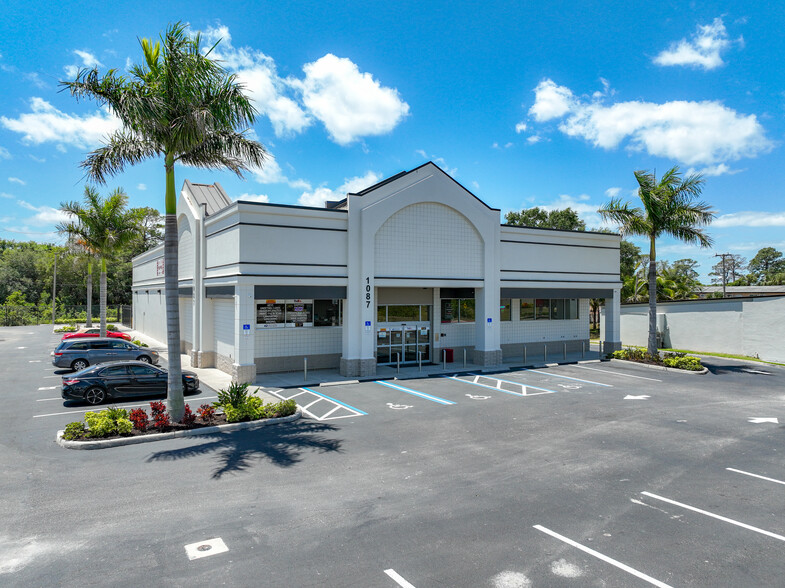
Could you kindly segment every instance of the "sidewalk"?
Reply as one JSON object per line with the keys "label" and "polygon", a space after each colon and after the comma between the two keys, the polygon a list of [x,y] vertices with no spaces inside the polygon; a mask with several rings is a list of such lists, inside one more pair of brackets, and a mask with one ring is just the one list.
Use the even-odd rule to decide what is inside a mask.
{"label": "sidewalk", "polygon": [[[417,365],[387,366],[377,366],[376,376],[354,379],[348,379],[340,374],[338,369],[324,369],[292,372],[257,374],[252,385],[272,389],[325,386],[389,379],[403,380],[460,373],[497,373],[521,368],[544,367],[563,363],[594,362],[600,361],[599,347],[591,344],[591,348],[584,353],[579,352],[567,353],[551,353],[545,358],[541,350],[527,354],[526,363],[523,357],[506,359],[501,366],[485,367],[468,362],[464,364],[463,357],[458,357],[456,362],[444,364],[423,364],[421,368]],[[231,382],[231,376],[216,368],[197,368],[191,367],[190,355],[181,355],[182,369],[190,370],[198,375],[202,383],[216,391],[227,388]],[[166,345],[136,331],[130,331],[133,338],[138,339],[159,352],[164,362],[168,363],[168,355]],[[260,389],[257,394],[266,402],[276,402],[281,399]]]}

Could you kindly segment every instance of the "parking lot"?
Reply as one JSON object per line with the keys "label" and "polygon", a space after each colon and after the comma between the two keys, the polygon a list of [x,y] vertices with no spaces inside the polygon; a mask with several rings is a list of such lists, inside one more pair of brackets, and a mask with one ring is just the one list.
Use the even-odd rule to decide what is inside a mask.
{"label": "parking lot", "polygon": [[[63,404],[49,354],[59,337],[46,326],[0,329],[0,348],[6,361],[1,430],[0,583],[13,586],[156,585],[455,587],[626,586],[782,586],[785,572],[785,428],[785,368],[713,358],[705,360],[711,372],[704,376],[660,371],[614,362],[571,364],[516,371],[267,390],[280,398],[295,398],[307,417],[289,425],[94,451],[67,451],[54,444],[55,430],[83,416],[86,406]],[[189,559],[185,547],[218,538],[224,546],[196,559]],[[216,394],[206,389],[187,400],[193,405],[211,401]]]}

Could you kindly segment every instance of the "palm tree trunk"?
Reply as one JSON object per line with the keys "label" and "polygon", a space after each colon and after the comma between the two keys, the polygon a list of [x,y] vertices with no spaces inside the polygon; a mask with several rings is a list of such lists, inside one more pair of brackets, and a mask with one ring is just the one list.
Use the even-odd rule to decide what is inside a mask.
{"label": "palm tree trunk", "polygon": [[87,327],[92,327],[92,262],[88,261],[87,285],[87,301],[86,324]]}
{"label": "palm tree trunk", "polygon": [[100,312],[100,337],[106,337],[106,316],[107,294],[107,279],[106,262],[105,258],[101,258],[101,263],[99,304]]}
{"label": "palm tree trunk", "polygon": [[655,239],[652,235],[650,238],[650,253],[648,277],[649,291],[649,321],[648,344],[648,353],[652,355],[657,355],[656,324],[657,313],[656,310],[657,296],[656,285],[656,262]]}
{"label": "palm tree trunk", "polygon": [[180,349],[179,306],[178,277],[178,232],[177,225],[175,181],[173,163],[173,158],[167,154],[166,161],[166,209],[164,242],[166,319],[167,323],[168,375],[168,387],[167,400],[169,414],[172,422],[179,422],[184,416],[184,401]]}

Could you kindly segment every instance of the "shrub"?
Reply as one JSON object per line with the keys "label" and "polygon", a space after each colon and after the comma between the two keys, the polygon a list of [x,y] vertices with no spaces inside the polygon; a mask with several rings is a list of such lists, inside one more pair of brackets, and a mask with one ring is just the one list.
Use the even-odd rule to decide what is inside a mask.
{"label": "shrub", "polygon": [[666,357],[662,360],[665,366],[692,371],[698,371],[704,369],[698,357],[684,356],[675,356]]}
{"label": "shrub", "polygon": [[164,431],[170,424],[170,419],[169,415],[166,411],[165,403],[157,401],[157,402],[150,402],[153,425],[152,426],[160,431]]}
{"label": "shrub", "polygon": [[191,410],[190,405],[186,404],[183,418],[181,419],[180,423],[190,426],[195,422],[196,416]]}
{"label": "shrub", "polygon": [[133,428],[142,432],[146,431],[149,425],[149,421],[148,416],[145,410],[141,408],[133,409],[130,413],[129,418],[133,425]]}
{"label": "shrub", "polygon": [[212,423],[214,419],[215,415],[215,408],[208,404],[202,404],[197,410],[198,416],[206,423]]}
{"label": "shrub", "polygon": [[166,412],[166,407],[164,403],[159,401],[155,401],[150,403],[152,417],[154,418],[161,414]]}
{"label": "shrub", "polygon": [[223,407],[227,422],[235,422],[251,420],[257,420],[264,417],[264,407],[263,402],[260,398],[253,396],[249,396],[239,407],[223,405]]}
{"label": "shrub", "polygon": [[73,332],[77,331],[77,327],[74,325],[64,325],[64,326],[54,329],[54,332],[60,333],[67,332]]}
{"label": "shrub", "polygon": [[288,416],[294,414],[297,407],[296,402],[293,398],[288,400],[284,400],[277,403],[272,403],[265,406],[265,417],[270,418],[275,418]]}
{"label": "shrub", "polygon": [[239,408],[247,401],[250,396],[248,390],[249,384],[232,382],[226,390],[222,389],[217,393],[218,399],[214,404],[216,406]]}
{"label": "shrub", "polygon": [[63,439],[67,440],[71,440],[80,439],[84,437],[86,432],[85,426],[83,422],[73,422],[66,425],[63,435]]}
{"label": "shrub", "polygon": [[134,344],[140,347],[145,347],[143,348],[149,347],[147,344],[142,342],[138,339],[135,339],[131,342]]}
{"label": "shrub", "polygon": [[89,428],[86,434],[87,437],[107,437],[117,432],[117,428],[116,421],[109,416],[106,411],[101,411],[97,413],[92,411],[85,414],[85,420]]}
{"label": "shrub", "polygon": [[118,421],[120,419],[128,419],[128,413],[125,409],[114,407],[110,407],[101,412],[114,421]]}
{"label": "shrub", "polygon": [[133,427],[133,423],[129,419],[125,418],[121,418],[116,421],[116,427],[118,434],[123,435],[128,435],[132,433]]}
{"label": "shrub", "polygon": [[611,358],[653,363],[662,363],[662,361],[658,355],[651,355],[645,350],[634,348],[629,348],[616,351],[611,354]]}

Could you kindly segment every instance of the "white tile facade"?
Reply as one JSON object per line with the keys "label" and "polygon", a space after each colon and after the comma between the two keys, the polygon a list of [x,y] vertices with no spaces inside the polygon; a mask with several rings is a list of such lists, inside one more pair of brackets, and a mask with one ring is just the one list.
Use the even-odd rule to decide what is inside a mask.
{"label": "white tile facade", "polygon": [[255,350],[256,357],[281,357],[307,355],[340,354],[342,343],[342,327],[304,327],[300,328],[258,329],[256,333]]}
{"label": "white tile facade", "polygon": [[235,312],[235,303],[233,299],[214,299],[213,309],[214,315],[214,349],[217,354],[231,359],[235,358],[234,342],[235,322],[234,318]]}
{"label": "white tile facade", "polygon": [[394,276],[407,277],[483,279],[483,244],[479,234],[466,217],[442,204],[428,202],[411,205],[394,214],[381,226],[375,237],[375,276]]}
{"label": "white tile facade", "polygon": [[188,222],[186,219],[181,219],[178,228],[178,274],[180,279],[189,279],[193,277],[194,273],[194,254],[193,235]]}

